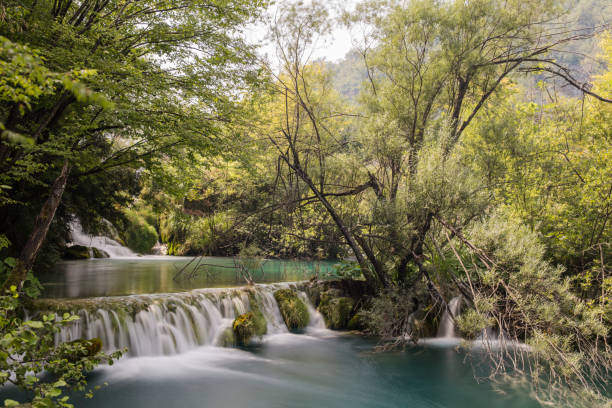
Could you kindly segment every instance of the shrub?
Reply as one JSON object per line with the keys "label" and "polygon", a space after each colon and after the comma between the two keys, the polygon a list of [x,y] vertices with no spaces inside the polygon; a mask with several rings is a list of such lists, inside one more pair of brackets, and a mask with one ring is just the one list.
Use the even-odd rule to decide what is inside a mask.
{"label": "shrub", "polygon": [[124,241],[129,248],[139,253],[149,253],[158,240],[158,235],[154,227],[146,222],[145,218],[140,215],[136,212],[131,210],[126,211],[126,216],[128,220],[128,224],[124,236]]}
{"label": "shrub", "polygon": [[[12,286],[8,294],[0,297],[0,387],[10,383],[16,384],[29,397],[32,407],[70,407],[68,392],[72,390],[86,390],[86,374],[102,362],[112,364],[114,360],[120,357],[123,351],[117,352],[107,355],[102,352],[100,339],[81,340],[55,345],[55,335],[61,327],[80,318],[67,312],[60,316],[53,313],[44,314],[37,320],[22,320],[20,311],[23,306],[16,291],[16,287]],[[17,401],[5,400],[4,406],[21,406]],[[40,375],[46,372],[53,375]],[[86,394],[91,396],[91,390]]]}

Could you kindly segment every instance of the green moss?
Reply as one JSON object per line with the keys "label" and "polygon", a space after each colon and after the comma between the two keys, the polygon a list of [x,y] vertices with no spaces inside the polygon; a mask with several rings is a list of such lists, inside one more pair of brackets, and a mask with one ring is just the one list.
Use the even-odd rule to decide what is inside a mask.
{"label": "green moss", "polygon": [[320,298],[319,305],[321,304],[325,304],[329,303],[332,299],[343,297],[343,292],[338,289],[332,289],[334,288],[320,292]]}
{"label": "green moss", "polygon": [[236,340],[234,334],[233,328],[231,327],[227,327],[229,328],[225,329],[219,338],[217,342],[219,346],[226,347],[230,347],[236,344]]}
{"label": "green moss", "polygon": [[278,305],[282,316],[288,329],[293,330],[305,328],[309,322],[309,315],[308,310],[304,302],[300,299],[295,291],[288,289],[281,289],[273,293]]}
{"label": "green moss", "polygon": [[350,330],[361,331],[365,329],[364,318],[363,314],[359,312],[358,312],[348,321],[347,325],[347,329]]}
{"label": "green moss", "polygon": [[74,245],[66,248],[65,247],[62,258],[71,260],[90,259],[90,253],[89,248],[84,246],[78,245]]}
{"label": "green moss", "polygon": [[352,311],[354,304],[353,299],[348,297],[335,297],[338,291],[332,290],[321,293],[321,301],[318,309],[323,316],[327,325],[330,329],[341,330],[347,328],[352,315]]}
{"label": "green moss", "polygon": [[264,316],[259,309],[255,307],[254,309],[246,313],[239,315],[234,321],[232,326],[235,340],[238,345],[244,346],[248,345],[254,336],[261,336],[267,333],[267,324]]}
{"label": "green moss", "polygon": [[92,247],[93,255],[94,258],[109,258],[109,254],[106,252],[102,250],[95,247]]}
{"label": "green moss", "polygon": [[308,297],[314,306],[317,307],[319,304],[321,300],[321,292],[320,288],[316,285],[311,285],[306,288],[306,293]]}

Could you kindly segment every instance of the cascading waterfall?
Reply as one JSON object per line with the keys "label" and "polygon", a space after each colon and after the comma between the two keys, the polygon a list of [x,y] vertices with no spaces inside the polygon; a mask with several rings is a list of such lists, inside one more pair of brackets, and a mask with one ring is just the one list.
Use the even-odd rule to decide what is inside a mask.
{"label": "cascading waterfall", "polygon": [[118,242],[108,237],[102,236],[96,236],[90,235],[84,232],[80,223],[77,219],[70,224],[71,236],[71,241],[70,245],[80,245],[88,247],[95,247],[107,253],[111,258],[118,257],[133,257],[137,255],[128,248],[122,245]]}
{"label": "cascading waterfall", "polygon": [[[180,353],[205,345],[223,346],[226,330],[230,329],[235,317],[251,309],[249,293],[255,298],[266,319],[268,327],[268,335],[288,332],[273,294],[277,289],[289,287],[290,283],[273,285],[257,285],[251,288],[223,289],[201,289],[183,293],[127,296],[121,297],[83,299],[59,303],[80,316],[79,320],[64,328],[56,336],[56,342],[60,343],[80,339],[100,338],[107,352],[127,347],[129,355],[138,356],[170,355]],[[311,318],[310,328],[325,328],[322,318],[312,306],[305,293],[299,291],[301,297],[307,304]]]}
{"label": "cascading waterfall", "polygon": [[[443,315],[438,328],[437,337],[440,338],[455,338],[455,324],[454,320],[458,315],[460,310],[462,297],[458,296],[453,298],[448,304],[448,309],[444,311]],[[449,313],[449,309],[452,314],[452,317]]]}

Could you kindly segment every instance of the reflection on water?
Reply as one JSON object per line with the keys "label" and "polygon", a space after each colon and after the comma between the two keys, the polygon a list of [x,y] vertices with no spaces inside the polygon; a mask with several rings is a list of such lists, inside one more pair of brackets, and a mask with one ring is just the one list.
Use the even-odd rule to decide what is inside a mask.
{"label": "reflection on water", "polygon": [[[39,275],[44,287],[43,297],[66,298],[127,295],[132,294],[176,292],[208,287],[220,287],[243,286],[245,282],[233,267],[234,263],[233,258],[209,257],[203,259],[203,265],[193,279],[172,280],[176,273],[190,261],[192,257],[149,257],[94,259],[78,261],[67,261],[58,263],[55,272]],[[334,262],[326,261],[316,262],[269,260],[263,266],[263,270],[254,272],[255,282],[263,283],[304,280],[310,278],[318,271],[324,274],[332,271]]]}

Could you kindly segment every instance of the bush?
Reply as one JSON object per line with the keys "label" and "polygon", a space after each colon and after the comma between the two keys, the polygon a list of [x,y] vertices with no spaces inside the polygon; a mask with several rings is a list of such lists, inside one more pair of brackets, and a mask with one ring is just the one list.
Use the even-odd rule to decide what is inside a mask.
{"label": "bush", "polygon": [[[14,285],[8,294],[0,297],[0,387],[10,383],[16,384],[29,397],[32,407],[72,407],[67,394],[72,390],[86,390],[86,374],[102,362],[113,363],[123,352],[117,352],[107,355],[102,352],[100,339],[81,340],[55,345],[55,335],[61,327],[80,318],[67,312],[60,316],[53,313],[43,314],[39,320],[24,320],[20,318],[22,306]],[[17,401],[5,400],[4,406],[22,406]],[[50,373],[53,375],[40,375],[44,373]]]}
{"label": "bush", "polygon": [[145,218],[140,215],[136,212],[129,209],[126,213],[128,224],[124,236],[124,240],[127,246],[134,251],[140,253],[149,253],[158,240],[158,235],[154,227],[146,222]]}

